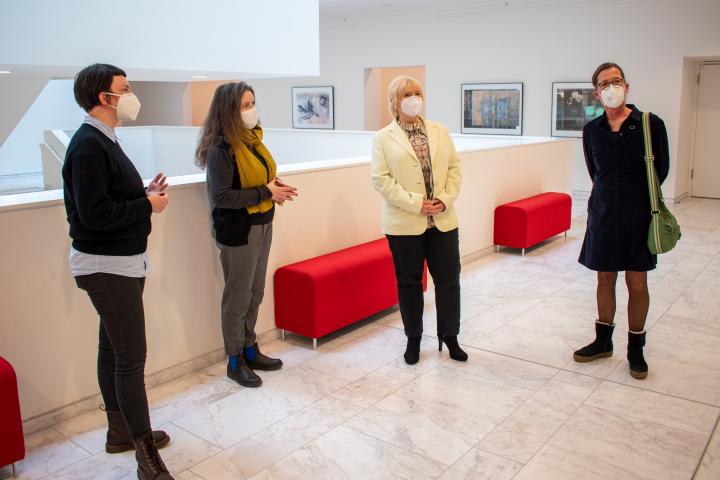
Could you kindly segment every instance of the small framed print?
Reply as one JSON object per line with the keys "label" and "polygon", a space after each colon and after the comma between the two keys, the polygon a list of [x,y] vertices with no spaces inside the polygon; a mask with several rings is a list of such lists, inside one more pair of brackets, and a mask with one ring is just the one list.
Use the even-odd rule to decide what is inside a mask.
{"label": "small framed print", "polygon": [[551,135],[557,137],[573,137],[578,138],[582,137],[583,128],[586,123],[602,115],[604,111],[602,104],[594,95],[594,89],[591,82],[553,82],[552,90]]}
{"label": "small framed print", "polygon": [[475,84],[461,84],[462,104],[462,112],[461,133],[484,134],[522,135],[523,83],[475,83]]}
{"label": "small framed print", "polygon": [[334,129],[334,90],[332,86],[320,86],[316,87],[292,87],[292,108],[293,128],[304,129]]}

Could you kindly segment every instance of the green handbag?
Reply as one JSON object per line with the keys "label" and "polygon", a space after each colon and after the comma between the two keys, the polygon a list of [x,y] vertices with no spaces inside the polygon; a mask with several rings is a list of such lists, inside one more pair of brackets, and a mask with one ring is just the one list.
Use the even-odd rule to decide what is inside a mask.
{"label": "green handbag", "polygon": [[649,121],[650,112],[644,112],[642,118],[645,152],[645,158],[651,208],[651,220],[647,242],[650,252],[655,255],[667,252],[674,248],[677,242],[681,237],[681,231],[676,219],[664,204],[661,188],[654,164],[654,156],[652,150],[651,137]]}

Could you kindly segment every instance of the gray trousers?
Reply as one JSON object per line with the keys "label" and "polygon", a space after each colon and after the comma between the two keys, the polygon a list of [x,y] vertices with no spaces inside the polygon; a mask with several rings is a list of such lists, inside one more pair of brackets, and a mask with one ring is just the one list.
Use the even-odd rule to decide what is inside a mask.
{"label": "gray trousers", "polygon": [[261,225],[253,225],[250,230],[247,245],[237,246],[227,246],[218,244],[225,283],[221,306],[221,320],[225,349],[227,355],[239,355],[243,348],[251,346],[256,342],[255,328],[259,307],[263,299],[268,259],[272,238],[272,223]]}

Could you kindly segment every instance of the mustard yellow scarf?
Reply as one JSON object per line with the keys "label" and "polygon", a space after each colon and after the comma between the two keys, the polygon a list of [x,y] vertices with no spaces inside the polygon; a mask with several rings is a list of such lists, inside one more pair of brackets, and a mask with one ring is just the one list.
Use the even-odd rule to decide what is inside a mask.
{"label": "mustard yellow scarf", "polygon": [[[243,188],[253,188],[267,185],[276,175],[276,164],[272,156],[269,151],[262,142],[263,132],[261,127],[255,127],[252,131],[253,139],[249,146],[254,149],[256,153],[264,159],[267,165],[267,170],[244,142],[240,142],[236,145],[232,145],[238,167],[241,186]],[[251,206],[247,208],[249,214],[260,213],[266,212],[272,208],[273,204],[272,199],[267,199],[256,205]]]}

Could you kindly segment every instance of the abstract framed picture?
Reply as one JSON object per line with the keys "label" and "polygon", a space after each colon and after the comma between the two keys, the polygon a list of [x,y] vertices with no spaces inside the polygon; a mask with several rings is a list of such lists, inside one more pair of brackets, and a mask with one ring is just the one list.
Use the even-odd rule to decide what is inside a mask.
{"label": "abstract framed picture", "polygon": [[306,129],[334,129],[334,91],[332,86],[319,86],[315,87],[292,87],[292,110],[293,128]]}
{"label": "abstract framed picture", "polygon": [[552,90],[551,135],[557,137],[571,137],[580,138],[585,124],[589,121],[602,115],[604,111],[602,104],[593,94],[594,90],[592,83],[588,82],[553,82]]}
{"label": "abstract framed picture", "polygon": [[462,106],[461,133],[483,134],[522,135],[523,83],[474,83],[474,84],[461,84]]}

